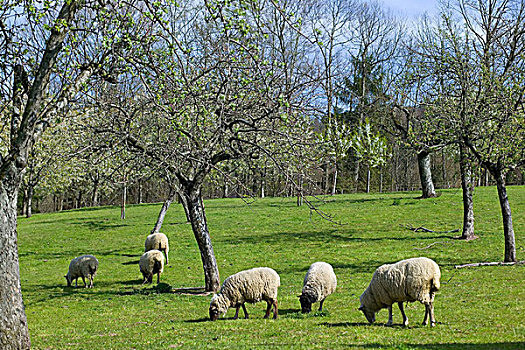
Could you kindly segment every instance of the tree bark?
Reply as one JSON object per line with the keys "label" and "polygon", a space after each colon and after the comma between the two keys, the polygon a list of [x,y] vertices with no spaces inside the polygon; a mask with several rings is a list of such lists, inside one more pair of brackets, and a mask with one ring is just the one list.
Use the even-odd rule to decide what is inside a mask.
{"label": "tree bark", "polygon": [[474,222],[473,199],[474,183],[472,177],[472,165],[469,159],[468,160],[467,150],[462,143],[460,146],[460,161],[461,183],[463,195],[463,225],[461,239],[470,240],[477,238],[474,234]]}
{"label": "tree bark", "polygon": [[121,220],[123,220],[125,219],[125,215],[127,196],[127,184],[125,183],[123,183],[122,193],[121,200]]}
{"label": "tree bark", "polygon": [[160,211],[156,222],[154,227],[151,232],[153,233],[156,232],[160,232],[166,214],[177,193],[178,192],[172,191],[174,192],[170,192],[170,194],[166,200],[163,204]]}
{"label": "tree bark", "polygon": [[430,162],[430,153],[427,151],[422,151],[417,154],[419,174],[421,183],[422,191],[422,198],[429,198],[436,197],[433,181],[432,180]]}
{"label": "tree bark", "polygon": [[20,176],[16,175],[12,177],[8,175],[7,177],[3,177],[0,186],[0,349],[7,350],[30,349],[30,340],[27,319],[22,298],[19,268],[19,264],[17,242],[17,209],[16,207],[20,180],[15,178]]}
{"label": "tree bark", "polygon": [[504,231],[505,249],[504,262],[516,262],[516,254],[515,237],[512,220],[511,210],[506,190],[506,182],[505,175],[501,169],[495,167],[490,170],[496,182],[502,215]]}
{"label": "tree bark", "polygon": [[336,194],[337,179],[338,175],[338,164],[336,160],[334,163],[334,168],[333,181],[331,194],[332,196]]}
{"label": "tree bark", "polygon": [[205,276],[205,290],[211,292],[217,292],[220,287],[219,271],[213,249],[205,215],[205,211],[200,190],[195,188],[192,183],[187,183],[182,185],[181,198],[187,214],[189,217],[193,232],[199,248]]}
{"label": "tree bark", "polygon": [[99,179],[98,170],[96,176],[93,180],[93,188],[92,192],[91,205],[94,207],[98,206],[98,200],[99,184],[100,180]]}
{"label": "tree bark", "polygon": [[27,204],[26,211],[26,217],[28,218],[32,217],[32,202],[34,194],[34,189],[32,185],[30,184],[29,183],[27,190],[27,195],[26,200]]}
{"label": "tree bark", "polygon": [[367,165],[367,180],[366,189],[366,193],[370,193],[370,184],[371,174],[370,165]]}

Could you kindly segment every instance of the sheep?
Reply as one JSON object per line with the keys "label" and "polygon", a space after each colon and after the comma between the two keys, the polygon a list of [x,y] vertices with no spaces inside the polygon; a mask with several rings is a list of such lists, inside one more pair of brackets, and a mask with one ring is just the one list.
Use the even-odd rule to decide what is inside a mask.
{"label": "sheep", "polygon": [[301,305],[302,313],[307,313],[311,312],[311,307],[313,303],[320,302],[319,311],[322,311],[323,303],[326,297],[331,294],[336,290],[337,282],[336,276],[331,265],[324,262],[315,262],[310,267],[304,279],[302,294],[298,297]]}
{"label": "sheep", "polygon": [[236,311],[234,319],[238,319],[239,309],[242,306],[246,320],[249,316],[245,306],[245,302],[254,303],[263,300],[267,302],[267,309],[264,318],[268,318],[273,304],[273,320],[278,317],[277,295],[280,284],[280,277],[273,269],[265,267],[260,267],[239,272],[226,278],[222,285],[219,293],[214,295],[211,300],[209,309],[209,313],[211,321],[216,321],[220,314],[225,314],[230,307],[235,307]]}
{"label": "sheep", "polygon": [[402,260],[394,264],[386,264],[381,266],[376,270],[368,287],[360,297],[361,306],[359,308],[371,324],[375,321],[375,313],[382,308],[388,308],[389,312],[389,319],[386,326],[390,326],[393,324],[392,315],[392,304],[397,302],[403,318],[403,325],[408,326],[408,320],[403,308],[403,301],[409,302],[418,301],[425,305],[425,316],[422,324],[426,326],[428,317],[430,316],[431,327],[435,326],[434,310],[433,305],[435,292],[439,290],[440,286],[440,271],[439,267],[433,260],[423,257]]}
{"label": "sheep", "polygon": [[158,232],[154,232],[147,236],[145,243],[145,252],[155,249],[161,251],[165,254],[166,260],[166,265],[170,264],[168,258],[169,248],[169,244],[167,236],[165,234]]}
{"label": "sheep", "polygon": [[153,274],[157,274],[157,285],[160,281],[160,275],[163,271],[164,265],[164,257],[161,251],[157,250],[151,250],[144,253],[141,257],[139,263],[140,272],[142,273],[143,277],[143,284],[152,283]]}
{"label": "sheep", "polygon": [[[75,287],[78,287],[78,278],[81,277],[83,281],[86,288],[93,288],[93,280],[96,274],[98,267],[98,260],[92,255],[82,255],[71,260],[69,267],[68,273],[64,276],[66,279],[68,287],[71,287],[72,281],[75,280]],[[90,285],[86,284],[85,278],[88,277],[89,284]]]}

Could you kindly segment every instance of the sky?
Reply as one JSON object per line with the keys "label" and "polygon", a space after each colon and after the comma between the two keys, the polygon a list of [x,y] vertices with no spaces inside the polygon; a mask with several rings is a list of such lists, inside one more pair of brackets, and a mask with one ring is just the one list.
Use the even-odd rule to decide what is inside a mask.
{"label": "sky", "polygon": [[427,11],[429,15],[436,13],[437,7],[437,0],[383,0],[383,3],[388,6],[393,10],[400,13],[412,18],[417,17]]}

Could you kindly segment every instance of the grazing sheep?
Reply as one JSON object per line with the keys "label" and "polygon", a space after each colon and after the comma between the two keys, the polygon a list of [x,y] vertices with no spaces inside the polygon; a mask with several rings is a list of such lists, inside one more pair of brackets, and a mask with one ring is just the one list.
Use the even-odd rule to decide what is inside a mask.
{"label": "grazing sheep", "polygon": [[319,311],[322,311],[323,302],[327,296],[331,294],[336,290],[337,282],[336,276],[331,265],[324,262],[315,262],[310,267],[304,279],[302,293],[299,297],[301,305],[302,313],[307,313],[311,312],[311,307],[313,303],[320,302]]}
{"label": "grazing sheep", "polygon": [[408,321],[403,308],[403,302],[408,302],[419,301],[425,305],[425,313],[423,325],[427,324],[428,315],[430,318],[431,326],[435,326],[435,322],[433,304],[435,292],[439,290],[440,286],[440,270],[438,265],[432,260],[424,257],[401,260],[394,264],[386,264],[381,266],[376,270],[368,287],[360,297],[361,305],[359,309],[363,312],[369,322],[372,323],[375,321],[375,313],[382,308],[388,308],[389,314],[388,326],[392,325],[392,304],[397,302],[403,318],[403,325],[407,327]]}
{"label": "grazing sheep", "polygon": [[169,249],[169,245],[167,236],[162,233],[156,232],[147,236],[145,243],[145,252],[156,249],[164,253],[166,258],[166,265],[170,264],[168,258]]}
{"label": "grazing sheep", "polygon": [[236,311],[234,319],[238,319],[239,308],[242,306],[244,312],[245,318],[249,317],[244,302],[255,303],[263,300],[267,302],[267,309],[264,318],[268,318],[273,304],[273,317],[275,320],[278,316],[277,295],[280,284],[280,277],[272,268],[263,267],[242,271],[228,277],[221,286],[220,292],[212,297],[210,304],[209,311],[210,319],[213,321],[217,320],[221,314],[225,314],[230,307],[235,307]]}
{"label": "grazing sheep", "polygon": [[[75,258],[71,260],[69,267],[68,273],[64,276],[67,282],[67,286],[70,287],[74,279],[75,281],[75,287],[77,287],[78,278],[81,277],[83,281],[86,288],[93,288],[93,280],[96,274],[98,267],[98,260],[92,255],[84,255]],[[85,280],[86,276],[88,278],[89,284],[88,286]]]}
{"label": "grazing sheep", "polygon": [[163,271],[164,265],[164,257],[161,251],[157,250],[151,250],[144,253],[141,257],[139,263],[139,267],[144,279],[143,284],[152,283],[153,274],[157,274],[157,285],[160,281],[160,275]]}

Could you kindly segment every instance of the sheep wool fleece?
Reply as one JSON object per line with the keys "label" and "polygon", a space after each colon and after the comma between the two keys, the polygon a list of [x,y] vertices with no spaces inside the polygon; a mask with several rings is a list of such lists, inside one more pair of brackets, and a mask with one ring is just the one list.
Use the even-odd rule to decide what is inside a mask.
{"label": "sheep wool fleece", "polygon": [[[140,272],[145,276],[150,276],[154,274],[163,272],[164,264],[164,257],[162,253],[158,250],[150,250],[142,255],[140,259],[139,264]],[[159,269],[157,272],[155,269],[156,264]]]}
{"label": "sheep wool fleece", "polygon": [[393,264],[386,264],[381,266],[376,270],[368,287],[363,293],[360,298],[361,304],[366,306],[375,311],[389,306],[396,302],[407,302],[419,301],[424,304],[432,303],[434,298],[434,292],[440,289],[440,270],[438,265],[433,260],[423,257],[403,260]]}
{"label": "sheep wool fleece", "polygon": [[98,268],[99,263],[97,259],[92,255],[84,255],[75,258],[71,260],[68,271],[67,276],[71,282],[81,277],[87,277],[90,281],[90,286],[92,286],[92,280],[95,276]]}
{"label": "sheep wool fleece", "polygon": [[270,268],[264,267],[260,267],[239,272],[226,278],[222,285],[219,293],[213,297],[211,303],[217,306],[220,313],[226,313],[229,307],[233,307],[246,302],[251,303],[255,303],[263,300],[267,301],[277,299],[278,288],[280,285],[280,278],[276,271]]}
{"label": "sheep wool fleece", "polygon": [[324,262],[316,262],[311,265],[305,277],[303,285],[302,294],[311,296],[314,298],[313,302],[318,302],[324,300],[329,295],[336,291],[337,283],[336,276],[331,265]]}

